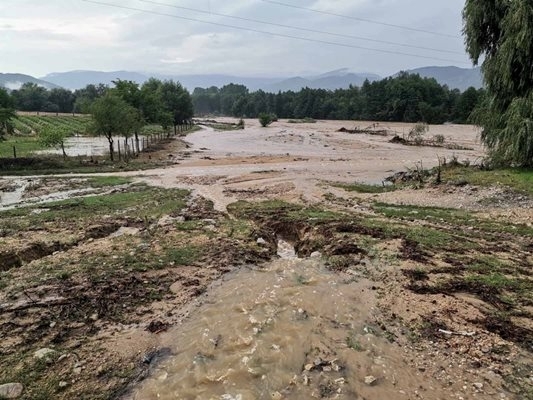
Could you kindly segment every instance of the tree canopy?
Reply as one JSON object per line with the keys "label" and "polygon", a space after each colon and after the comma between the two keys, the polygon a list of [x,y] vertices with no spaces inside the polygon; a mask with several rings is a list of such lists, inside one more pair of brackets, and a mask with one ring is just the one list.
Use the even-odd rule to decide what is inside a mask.
{"label": "tree canopy", "polygon": [[14,109],[13,107],[14,105],[13,99],[9,95],[6,90],[0,88],[0,140],[3,140],[5,135],[12,133],[13,129],[12,120],[17,117]]}
{"label": "tree canopy", "polygon": [[492,160],[499,164],[522,166],[533,166],[533,6],[530,1],[482,0],[467,0],[463,11],[464,31],[467,51],[476,65],[482,60],[482,68],[488,96],[473,115],[473,120],[482,127],[482,139],[489,149]]}
{"label": "tree canopy", "polygon": [[93,121],[89,131],[96,135],[102,135],[106,137],[109,143],[110,159],[114,160],[114,136],[122,136],[129,137],[133,132],[137,126],[137,114],[136,109],[119,97],[112,93],[106,93],[105,95],[94,102],[91,109]]}

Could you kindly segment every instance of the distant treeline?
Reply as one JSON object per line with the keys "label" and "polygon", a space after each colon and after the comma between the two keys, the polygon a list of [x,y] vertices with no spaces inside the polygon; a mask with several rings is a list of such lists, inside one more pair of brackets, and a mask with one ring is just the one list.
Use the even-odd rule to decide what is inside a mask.
{"label": "distant treeline", "polygon": [[[271,113],[280,118],[302,118],[352,120],[363,120],[440,123],[449,122],[466,123],[470,114],[483,100],[486,92],[482,89],[469,88],[464,92],[441,85],[434,78],[423,78],[415,74],[402,73],[395,77],[373,82],[366,81],[360,88],[352,86],[347,89],[330,90],[305,88],[297,92],[292,91],[273,93],[269,93],[259,90],[251,93],[245,85],[230,84],[220,88],[196,88],[191,96],[195,115],[219,115],[250,118],[256,118],[262,113]],[[60,88],[49,90],[32,83],[26,83],[20,89],[9,92],[12,102],[17,110],[68,113],[90,113],[92,103],[106,94],[111,89],[103,84],[87,86],[74,92]],[[152,98],[150,92],[161,92],[160,96],[164,103],[166,96],[174,90],[163,90],[169,83],[152,79],[140,86],[132,82],[120,81],[123,85],[127,83],[139,99],[136,99],[146,118],[154,106],[142,105]],[[180,91],[187,97],[187,91],[176,82]]]}
{"label": "distant treeline", "polygon": [[195,88],[192,97],[195,115],[221,115],[239,117],[256,118],[261,113],[271,113],[280,118],[305,118],[343,120],[365,120],[411,122],[424,122],[438,124],[446,122],[466,123],[471,112],[484,99],[484,89],[469,88],[463,94],[457,89],[452,90],[440,84],[433,78],[423,78],[418,75],[403,73],[396,77],[373,82],[366,81],[361,87],[351,87],[347,89],[330,90],[305,88],[298,92],[288,91],[275,94],[262,91],[251,92],[243,85],[230,84],[221,88],[213,87],[205,89]]}

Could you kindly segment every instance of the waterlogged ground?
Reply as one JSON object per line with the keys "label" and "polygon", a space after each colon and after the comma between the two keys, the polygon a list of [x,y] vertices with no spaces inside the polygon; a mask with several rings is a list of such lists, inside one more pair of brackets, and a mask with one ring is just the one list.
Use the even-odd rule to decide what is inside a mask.
{"label": "waterlogged ground", "polygon": [[[390,136],[341,133],[340,128],[356,129],[353,122],[277,123],[264,130],[254,121],[246,121],[246,129],[235,131],[204,129],[145,157],[147,162],[165,160],[166,168],[118,173],[114,175],[5,177],[1,178],[0,241],[0,390],[22,390],[17,399],[330,399],[533,399],[533,294],[531,276],[533,240],[532,173],[527,171],[482,171],[464,166],[482,155],[473,127],[433,126],[427,136],[442,134],[453,149],[389,144],[391,136],[408,132],[407,124],[380,125]],[[438,164],[437,156],[447,163],[440,176],[423,174],[421,170]],[[393,186],[381,184],[388,175],[409,169]]]}

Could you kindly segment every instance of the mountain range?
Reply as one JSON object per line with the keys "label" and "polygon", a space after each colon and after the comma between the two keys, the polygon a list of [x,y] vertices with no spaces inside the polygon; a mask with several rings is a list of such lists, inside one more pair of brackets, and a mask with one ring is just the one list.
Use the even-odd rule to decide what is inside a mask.
{"label": "mountain range", "polygon": [[[0,85],[11,90],[18,89],[24,82],[32,82],[49,89],[59,87],[74,90],[82,88],[89,84],[96,84],[103,83],[109,85],[116,79],[129,80],[142,84],[151,77],[162,79],[173,79],[178,81],[185,87],[191,91],[198,87],[204,88],[214,86],[221,87],[230,83],[243,84],[253,91],[261,89],[267,92],[291,91],[298,91],[306,87],[332,90],[342,88],[347,88],[351,85],[361,86],[365,80],[373,81],[383,79],[379,75],[368,73],[358,73],[345,68],[314,76],[275,78],[243,77],[219,74],[203,75],[181,75],[177,76],[126,71],[101,72],[97,71],[74,71],[58,73],[52,73],[38,79],[28,75],[18,74],[0,74]],[[452,89],[456,88],[462,91],[471,86],[478,88],[482,87],[482,76],[479,68],[468,69],[450,66],[451,67],[426,67],[405,71],[418,74],[423,77],[434,78],[441,84],[445,84]]]}
{"label": "mountain range", "polygon": [[45,88],[50,89],[61,87],[61,85],[57,85],[53,83],[40,79],[38,79],[29,75],[14,73],[0,73],[0,87],[4,87],[10,90],[14,90],[18,89],[25,83],[34,83]]}

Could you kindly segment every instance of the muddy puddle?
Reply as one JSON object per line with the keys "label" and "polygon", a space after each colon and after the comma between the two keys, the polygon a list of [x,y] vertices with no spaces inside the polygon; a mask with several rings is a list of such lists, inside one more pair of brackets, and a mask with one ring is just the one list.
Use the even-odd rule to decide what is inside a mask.
{"label": "muddy puddle", "polygon": [[[226,278],[222,284],[212,290],[206,300],[192,316],[181,325],[166,333],[164,341],[172,355],[155,366],[148,377],[126,399],[219,399],[224,400],[332,398],[341,399],[383,399],[450,398],[439,392],[438,385],[421,376],[419,371],[406,365],[404,352],[398,345],[390,343],[370,321],[374,308],[374,298],[368,282],[364,279],[342,277],[325,270],[319,258],[298,259],[291,245],[281,241],[278,254],[282,257],[261,269],[246,269]],[[427,398],[423,393],[432,393]]]}

